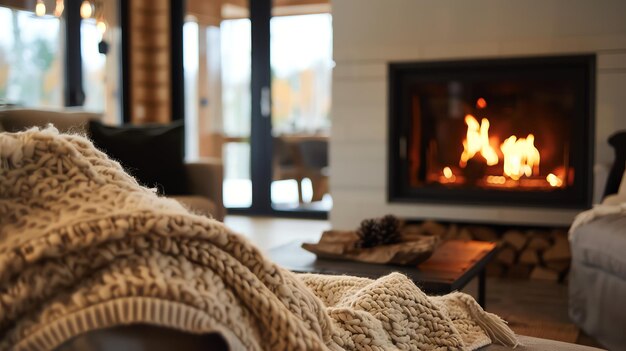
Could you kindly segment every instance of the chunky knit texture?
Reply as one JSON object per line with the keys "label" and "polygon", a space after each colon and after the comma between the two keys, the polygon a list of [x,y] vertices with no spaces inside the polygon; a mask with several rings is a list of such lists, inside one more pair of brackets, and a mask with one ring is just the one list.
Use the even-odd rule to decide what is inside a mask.
{"label": "chunky knit texture", "polygon": [[51,127],[0,136],[0,349],[49,350],[84,332],[112,326],[142,322],[198,333],[217,331],[223,334],[232,349],[255,350],[472,350],[494,341],[513,346],[518,342],[501,318],[483,311],[470,296],[458,293],[436,298],[426,297],[406,276],[394,274],[375,280],[347,277],[307,275],[297,276],[268,261],[253,245],[215,220],[190,213],[177,202],[156,195],[152,190],[141,187],[119,165],[94,148],[90,141],[78,135],[63,135]]}

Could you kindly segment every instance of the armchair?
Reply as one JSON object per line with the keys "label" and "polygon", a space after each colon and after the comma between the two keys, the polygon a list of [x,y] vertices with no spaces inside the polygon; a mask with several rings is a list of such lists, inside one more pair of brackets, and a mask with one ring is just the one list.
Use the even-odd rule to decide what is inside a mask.
{"label": "armchair", "polygon": [[578,326],[604,346],[611,350],[623,349],[626,342],[624,327],[626,323],[626,311],[623,307],[622,302],[626,293],[626,261],[623,256],[626,249],[626,238],[624,229],[626,225],[626,173],[624,173],[626,160],[626,131],[621,131],[610,137],[608,141],[615,151],[615,160],[609,175],[602,204],[578,216],[570,231],[570,241],[572,253],[572,262],[569,279],[569,316]]}

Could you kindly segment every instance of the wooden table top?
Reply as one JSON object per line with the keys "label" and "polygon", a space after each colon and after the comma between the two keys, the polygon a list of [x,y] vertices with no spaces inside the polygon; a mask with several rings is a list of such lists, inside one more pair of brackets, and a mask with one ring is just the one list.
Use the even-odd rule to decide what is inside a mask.
{"label": "wooden table top", "polygon": [[442,294],[461,289],[465,285],[480,272],[496,253],[496,244],[491,242],[452,240],[442,243],[429,259],[417,266],[400,266],[372,264],[348,261],[325,259],[318,259],[314,254],[302,249],[299,242],[293,242],[269,251],[270,259],[285,268],[295,272],[308,273],[351,275],[375,279],[393,272],[399,272],[408,276],[425,292],[433,294]]}

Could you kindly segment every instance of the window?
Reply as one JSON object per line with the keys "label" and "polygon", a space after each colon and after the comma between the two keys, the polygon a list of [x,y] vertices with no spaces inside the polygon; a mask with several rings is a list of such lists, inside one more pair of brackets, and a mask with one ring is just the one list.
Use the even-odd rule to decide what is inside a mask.
{"label": "window", "polygon": [[[98,46],[102,36],[96,25],[96,20],[92,18],[81,20],[81,49],[83,72],[82,71],[83,85],[83,89],[85,94],[84,109],[95,112],[101,112],[105,111],[106,88],[106,55],[99,52]],[[112,75],[113,79],[116,76]]]}
{"label": "window", "polygon": [[[308,14],[292,16],[279,16],[271,18],[270,35],[271,69],[272,135],[274,145],[273,166],[273,180],[271,186],[271,198],[274,208],[279,210],[308,209],[327,211],[332,205],[332,198],[327,194],[328,172],[326,150],[331,122],[330,117],[332,74],[332,16],[328,14]],[[227,207],[248,207],[252,202],[252,187],[250,177],[250,121],[251,109],[250,83],[251,53],[250,32],[251,28],[249,19],[222,20],[221,29],[223,126],[225,135],[224,154],[225,167],[224,202]],[[318,164],[311,166],[305,165],[300,150],[300,144],[309,141],[316,142],[314,153],[308,152],[306,160],[312,159]]]}
{"label": "window", "polygon": [[184,46],[183,57],[184,61],[185,99],[185,142],[186,158],[193,161],[199,157],[198,124],[198,105],[199,93],[198,89],[199,59],[199,24],[193,20],[189,20],[184,23],[183,30]]}
{"label": "window", "polygon": [[249,19],[223,20],[221,25],[222,87],[223,128],[226,141],[223,147],[223,155],[225,168],[224,191],[224,206],[231,208],[242,208],[249,207],[252,203],[252,184],[250,178],[250,145],[249,141],[250,133],[251,99],[250,85],[251,73],[251,24]]}
{"label": "window", "polygon": [[[252,9],[245,0],[231,5],[208,1],[212,6],[199,7],[197,3],[189,2],[187,10],[187,23],[183,26],[184,36],[186,125],[188,134],[187,157],[220,157],[224,166],[223,200],[225,206],[235,213],[276,214],[285,212],[300,213],[305,216],[322,217],[333,204],[329,191],[328,143],[331,121],[330,114],[332,74],[332,17],[329,13],[330,5],[304,9],[297,6],[272,7],[272,1],[262,1]],[[262,30],[268,24],[270,32]],[[252,38],[256,45],[253,53]],[[251,76],[253,66],[256,74]]]}
{"label": "window", "polygon": [[272,126],[274,135],[301,133],[308,133],[327,132],[330,127],[330,109],[333,61],[332,60],[332,18],[330,14],[305,15],[273,17],[271,21],[272,108]]}
{"label": "window", "polygon": [[14,10],[4,7],[0,7],[0,34],[0,103],[6,103],[29,107],[63,107],[63,57],[61,27],[61,20],[52,16],[37,17],[33,12]]}

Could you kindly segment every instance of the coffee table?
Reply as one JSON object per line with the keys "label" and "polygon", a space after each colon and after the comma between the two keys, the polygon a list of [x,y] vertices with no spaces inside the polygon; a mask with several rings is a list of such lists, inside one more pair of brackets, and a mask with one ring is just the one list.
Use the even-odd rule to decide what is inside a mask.
{"label": "coffee table", "polygon": [[400,266],[373,264],[339,260],[317,258],[316,255],[301,248],[301,242],[293,242],[270,250],[269,255],[270,259],[285,268],[294,272],[342,275],[350,275],[375,279],[393,272],[399,272],[404,274],[415,282],[415,284],[428,294],[445,294],[461,289],[473,278],[478,277],[478,303],[485,308],[485,292],[486,288],[485,273],[485,266],[494,256],[497,250],[496,244],[491,242],[451,240],[442,243],[429,259],[417,266]]}

